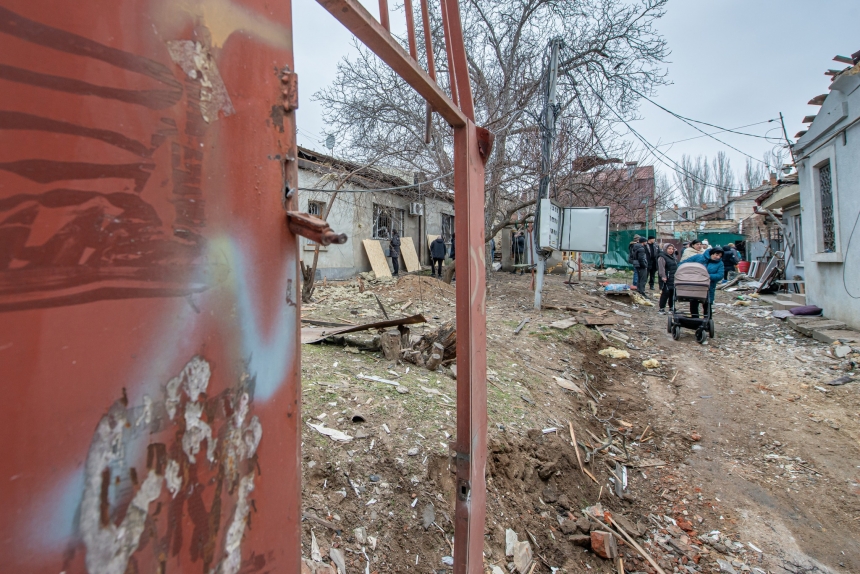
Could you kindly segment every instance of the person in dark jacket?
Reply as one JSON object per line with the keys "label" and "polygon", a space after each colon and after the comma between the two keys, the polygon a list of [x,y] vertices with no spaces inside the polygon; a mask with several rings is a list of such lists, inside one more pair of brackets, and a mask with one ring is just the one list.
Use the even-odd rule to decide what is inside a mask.
{"label": "person in dark jacket", "polygon": [[[635,234],[632,241],[628,244],[628,263],[634,264],[635,260],[634,255],[634,248],[638,245],[640,237],[638,234]],[[634,271],[632,283],[634,285],[638,285],[638,272],[637,267],[633,264],[633,271]]]}
{"label": "person in dark jacket", "polygon": [[645,247],[648,258],[648,281],[650,290],[654,290],[655,273],[657,273],[658,263],[658,256],[660,251],[657,245],[655,236],[650,235],[647,240]]}
{"label": "person in dark jacket", "polygon": [[401,240],[397,230],[393,230],[390,242],[390,256],[392,260],[393,268],[393,275],[398,277],[399,271],[400,250],[401,244]]}
{"label": "person in dark jacket", "polygon": [[667,244],[658,256],[658,274],[660,279],[661,293],[658,306],[659,307],[658,314],[666,314],[665,308],[668,302],[672,297],[674,292],[674,278],[678,263],[675,257],[675,247],[671,244]]}
{"label": "person in dark jacket", "polygon": [[[689,263],[699,263],[705,265],[708,271],[710,279],[710,283],[708,297],[708,302],[703,307],[703,313],[707,316],[710,305],[712,305],[715,297],[715,289],[717,284],[723,277],[724,271],[722,259],[723,251],[721,247],[717,247],[706,250],[703,254],[694,255],[682,261],[681,265]],[[699,303],[695,301],[690,301],[690,312],[693,317],[698,317]]]}
{"label": "person in dark jacket", "polygon": [[430,245],[430,252],[432,261],[431,268],[431,272],[432,276],[441,279],[442,275],[442,268],[444,260],[447,254],[447,248],[444,240],[440,234]]}
{"label": "person in dark jacket", "polygon": [[641,295],[645,296],[645,283],[648,266],[648,259],[645,245],[647,242],[646,238],[640,237],[637,244],[633,247],[632,256],[637,290]]}
{"label": "person in dark jacket", "polygon": [[724,280],[728,280],[728,273],[736,271],[736,267],[740,260],[740,256],[733,243],[729,243],[724,249],[722,259],[724,267]]}
{"label": "person in dark jacket", "polygon": [[[514,268],[512,272],[514,275],[517,271],[517,265],[523,265],[526,246],[525,238],[522,231],[520,231],[514,234],[512,245],[514,260]],[[519,270],[521,274],[525,271],[521,268]]]}

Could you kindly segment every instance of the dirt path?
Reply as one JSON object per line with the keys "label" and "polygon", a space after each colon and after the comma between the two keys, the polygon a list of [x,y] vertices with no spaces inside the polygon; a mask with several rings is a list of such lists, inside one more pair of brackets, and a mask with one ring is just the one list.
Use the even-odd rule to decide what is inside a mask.
{"label": "dirt path", "polygon": [[[653,337],[671,351],[670,364],[679,371],[673,385],[656,378],[649,383],[649,399],[663,425],[698,433],[702,438],[686,460],[697,481],[707,486],[723,519],[735,523],[743,539],[765,552],[765,564],[776,572],[860,572],[860,449],[858,445],[858,383],[830,388],[827,394],[815,389],[838,376],[843,364],[830,357],[827,347],[804,337],[771,318],[755,317],[756,310],[721,305],[716,308],[717,337],[704,346],[697,345],[690,330],[676,343],[666,332],[665,317],[652,313],[646,322]],[[727,294],[719,294],[718,303],[732,301]]]}

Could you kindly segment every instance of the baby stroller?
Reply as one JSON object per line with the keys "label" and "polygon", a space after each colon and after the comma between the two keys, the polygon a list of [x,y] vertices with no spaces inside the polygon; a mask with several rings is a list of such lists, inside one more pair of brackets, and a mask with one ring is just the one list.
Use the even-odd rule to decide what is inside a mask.
{"label": "baby stroller", "polygon": [[[697,263],[687,263],[678,267],[674,279],[675,286],[671,312],[669,315],[667,331],[672,334],[673,340],[679,340],[682,328],[695,330],[697,343],[704,343],[707,337],[714,338],[714,323],[712,317],[712,305],[709,301],[710,276],[707,269],[704,265]],[[692,314],[677,310],[678,301],[703,303],[707,310],[703,317],[694,317]]]}

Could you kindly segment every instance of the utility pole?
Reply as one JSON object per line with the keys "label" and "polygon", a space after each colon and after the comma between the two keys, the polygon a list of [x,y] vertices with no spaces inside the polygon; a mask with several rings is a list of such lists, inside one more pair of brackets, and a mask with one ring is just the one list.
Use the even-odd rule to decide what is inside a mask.
{"label": "utility pole", "polygon": [[541,310],[542,291],[546,262],[539,249],[541,200],[549,197],[550,176],[552,164],[552,146],[555,136],[556,117],[555,113],[559,52],[563,40],[557,37],[550,41],[551,54],[547,74],[545,107],[541,118],[542,140],[541,177],[539,185],[538,200],[536,207],[533,248],[537,261],[537,267],[535,281],[535,296],[534,309]]}

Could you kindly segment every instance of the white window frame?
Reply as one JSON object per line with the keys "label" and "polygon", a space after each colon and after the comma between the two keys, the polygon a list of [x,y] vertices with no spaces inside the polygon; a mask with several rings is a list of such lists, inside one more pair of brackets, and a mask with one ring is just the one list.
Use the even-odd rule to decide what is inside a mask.
{"label": "white window frame", "polygon": [[[307,213],[322,219],[322,214],[327,204],[323,201],[313,200],[308,200],[307,209]],[[304,237],[303,249],[306,251],[314,251],[316,247],[317,243]],[[320,251],[328,251],[328,246],[319,245]],[[318,210],[317,214],[312,212],[312,205],[316,206]]]}
{"label": "white window frame", "polygon": [[[815,234],[809,240],[814,248],[814,252],[807,255],[809,260],[818,263],[843,263],[842,244],[840,230],[838,178],[835,150],[835,145],[831,144],[812,153],[808,161],[809,167],[807,177],[812,196],[812,218]],[[834,252],[825,252],[823,242],[823,223],[820,190],[819,169],[829,163],[830,167],[831,189],[833,201],[833,215],[835,248]]]}

